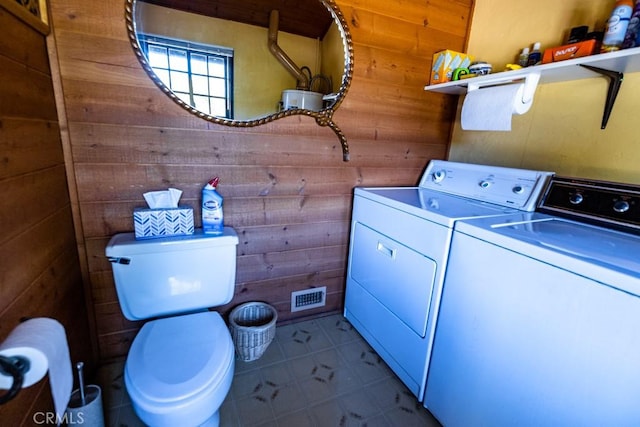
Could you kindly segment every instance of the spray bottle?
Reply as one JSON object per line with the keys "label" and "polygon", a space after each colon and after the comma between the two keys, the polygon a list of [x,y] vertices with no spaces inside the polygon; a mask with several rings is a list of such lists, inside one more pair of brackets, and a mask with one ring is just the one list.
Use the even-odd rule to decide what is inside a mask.
{"label": "spray bottle", "polygon": [[217,176],[208,182],[202,191],[202,223],[204,234],[222,234],[224,229],[223,214],[223,198],[216,190],[219,180]]}

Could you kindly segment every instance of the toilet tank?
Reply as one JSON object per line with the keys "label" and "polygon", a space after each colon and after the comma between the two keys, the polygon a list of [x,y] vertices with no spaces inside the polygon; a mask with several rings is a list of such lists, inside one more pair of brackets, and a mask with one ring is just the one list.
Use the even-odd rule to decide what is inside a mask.
{"label": "toilet tank", "polygon": [[228,303],[233,297],[235,283],[237,234],[231,227],[225,227],[223,235],[213,235],[203,234],[201,229],[197,229],[193,235],[169,237],[136,241],[134,233],[115,234],[106,246],[106,255],[111,263],[117,293],[121,309],[125,317],[130,320],[138,320],[161,316],[192,312]]}

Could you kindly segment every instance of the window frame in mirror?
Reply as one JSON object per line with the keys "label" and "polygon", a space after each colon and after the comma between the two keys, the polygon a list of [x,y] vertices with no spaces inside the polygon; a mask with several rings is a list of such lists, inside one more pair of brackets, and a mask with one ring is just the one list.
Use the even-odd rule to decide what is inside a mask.
{"label": "window frame in mirror", "polygon": [[349,161],[350,154],[346,136],[333,120],[333,114],[342,102],[351,84],[353,76],[353,62],[354,56],[352,38],[345,19],[334,0],[315,0],[323,4],[332,16],[335,23],[338,27],[344,46],[345,57],[344,62],[344,69],[341,84],[336,96],[331,104],[318,111],[298,108],[284,110],[253,119],[245,120],[240,120],[224,118],[207,114],[186,103],[181,99],[158,77],[149,64],[139,42],[136,29],[135,14],[136,0],[125,0],[125,19],[129,40],[136,56],[146,73],[157,86],[171,99],[181,107],[191,113],[207,121],[218,124],[235,127],[253,127],[265,124],[288,116],[303,115],[313,117],[318,125],[329,127],[339,139],[342,147],[343,161]]}

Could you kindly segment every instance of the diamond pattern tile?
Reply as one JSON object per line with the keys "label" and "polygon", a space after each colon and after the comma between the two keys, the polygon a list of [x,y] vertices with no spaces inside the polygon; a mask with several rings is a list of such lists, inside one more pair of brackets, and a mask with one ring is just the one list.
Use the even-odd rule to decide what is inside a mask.
{"label": "diamond pattern tile", "polygon": [[[440,427],[439,423],[414,397],[343,316],[336,314],[320,318],[276,327],[276,337],[260,359],[250,362],[236,361],[235,374],[231,390],[221,409],[221,427],[380,427],[387,426],[410,427]],[[106,425],[114,427],[144,427],[134,413],[123,383],[123,362],[104,366],[100,369],[97,379],[104,392],[103,403],[105,407]]]}

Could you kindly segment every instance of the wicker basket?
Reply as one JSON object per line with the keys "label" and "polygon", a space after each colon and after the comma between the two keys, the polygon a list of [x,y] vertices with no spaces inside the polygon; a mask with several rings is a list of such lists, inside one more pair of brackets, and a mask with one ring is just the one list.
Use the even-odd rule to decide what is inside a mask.
{"label": "wicker basket", "polygon": [[239,305],[232,310],[229,317],[230,329],[238,357],[244,361],[253,361],[259,359],[263,354],[275,336],[275,329],[277,318],[277,312],[275,308],[265,303],[257,302],[250,302]]}

